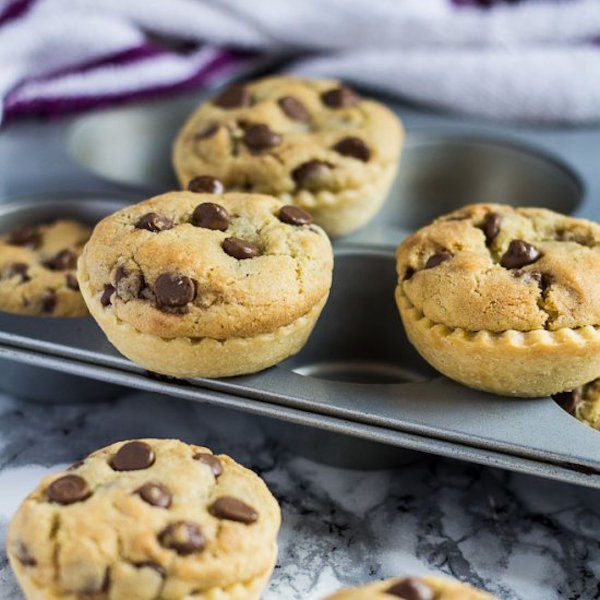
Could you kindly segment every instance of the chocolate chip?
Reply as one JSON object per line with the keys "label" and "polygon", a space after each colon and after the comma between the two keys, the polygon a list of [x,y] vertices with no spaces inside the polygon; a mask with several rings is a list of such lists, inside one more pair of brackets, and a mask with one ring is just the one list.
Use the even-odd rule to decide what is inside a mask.
{"label": "chocolate chip", "polygon": [[358,95],[351,89],[345,86],[341,86],[339,87],[328,91],[321,94],[321,100],[328,108],[341,108],[353,106],[359,101]]}
{"label": "chocolate chip", "polygon": [[111,304],[111,298],[115,291],[115,287],[110,284],[106,284],[102,293],[100,299],[101,304],[105,307]]}
{"label": "chocolate chip", "polygon": [[298,207],[291,205],[285,205],[278,211],[278,219],[284,223],[296,226],[305,225],[312,223],[312,217],[309,213]]}
{"label": "chocolate chip", "polygon": [[72,269],[75,267],[77,260],[77,255],[71,250],[67,248],[60,251],[53,257],[44,261],[43,264],[46,268],[56,271],[60,271],[68,269]]}
{"label": "chocolate chip", "polygon": [[415,269],[409,266],[406,269],[403,279],[403,281],[406,281],[411,279],[415,272]]}
{"label": "chocolate chip", "polygon": [[280,144],[281,140],[281,136],[275,132],[271,130],[269,126],[264,124],[255,124],[247,127],[244,133],[243,140],[245,144],[252,153],[259,153]]}
{"label": "chocolate chip", "polygon": [[213,177],[205,175],[194,177],[188,184],[188,190],[197,193],[201,193],[222,194],[225,190],[223,183],[219,180]]}
{"label": "chocolate chip", "polygon": [[298,187],[314,191],[323,187],[324,178],[329,172],[332,166],[331,164],[320,160],[311,160],[300,165],[293,170],[291,174]]}
{"label": "chocolate chip", "polygon": [[66,284],[68,288],[74,291],[79,291],[79,285],[78,281],[76,277],[73,273],[67,273],[66,276]]}
{"label": "chocolate chip", "polygon": [[211,454],[207,453],[196,453],[193,458],[209,466],[215,478],[219,477],[222,474],[223,470],[221,462],[217,457]]}
{"label": "chocolate chip", "polygon": [[433,268],[437,266],[446,261],[450,260],[454,256],[451,252],[444,251],[443,252],[437,253],[431,256],[427,261],[425,265],[425,269]]}
{"label": "chocolate chip", "polygon": [[310,119],[310,115],[303,103],[293,96],[286,96],[279,99],[278,103],[283,112],[292,120],[303,122],[308,122]]}
{"label": "chocolate chip", "polygon": [[239,260],[253,258],[259,256],[260,252],[257,246],[252,243],[236,237],[229,237],[224,240],[222,244],[223,250],[230,256]]}
{"label": "chocolate chip", "polygon": [[501,224],[502,218],[499,214],[495,213],[487,213],[484,219],[483,229],[486,241],[486,245],[490,246],[499,233]]}
{"label": "chocolate chip", "polygon": [[181,555],[188,555],[197,552],[202,551],[206,543],[206,539],[199,526],[192,522],[186,521],[178,521],[166,527],[158,536],[159,543],[164,547],[173,550]]}
{"label": "chocolate chip", "polygon": [[369,161],[371,154],[370,148],[368,146],[362,139],[355,137],[345,137],[333,146],[334,150],[343,156],[349,156],[365,162]]}
{"label": "chocolate chip", "polygon": [[171,229],[173,226],[172,220],[167,216],[154,212],[150,212],[141,216],[138,220],[135,225],[136,228],[146,230],[155,233]]}
{"label": "chocolate chip", "polygon": [[166,571],[164,567],[158,563],[154,561],[143,561],[132,563],[137,569],[149,568],[155,571],[159,574],[162,579],[166,578]]}
{"label": "chocolate chip", "polygon": [[168,272],[160,275],[157,279],[154,285],[154,293],[156,297],[157,305],[159,309],[168,309],[184,307],[195,299],[196,291],[196,287],[194,281],[188,277],[174,272]]}
{"label": "chocolate chip", "polygon": [[7,240],[8,244],[28,247],[31,248],[36,248],[40,245],[41,237],[39,230],[35,227],[31,226],[25,226],[10,233]]}
{"label": "chocolate chip", "polygon": [[552,395],[552,397],[558,405],[570,414],[574,414],[577,407],[583,400],[583,395],[582,388],[577,388],[573,390]]}
{"label": "chocolate chip", "polygon": [[418,578],[411,577],[402,580],[385,591],[386,594],[398,597],[404,600],[433,600],[435,596],[434,590],[426,583]]}
{"label": "chocolate chip", "polygon": [[214,501],[209,508],[209,512],[214,516],[218,518],[240,522],[248,524],[255,522],[258,518],[258,512],[250,506],[237,498],[228,496],[223,496]]}
{"label": "chocolate chip", "polygon": [[246,86],[237,84],[239,85],[232,85],[220,93],[213,101],[215,105],[225,109],[241,108],[250,106],[252,102],[252,96],[250,91]]}
{"label": "chocolate chip", "polygon": [[507,250],[501,258],[500,263],[502,267],[509,269],[519,268],[536,262],[542,255],[540,251],[534,246],[522,240],[516,239],[511,241]]}
{"label": "chocolate chip", "polygon": [[68,471],[72,471],[77,469],[83,465],[84,464],[84,460],[79,460],[75,462],[66,469]]}
{"label": "chocolate chip", "polygon": [[14,552],[21,565],[26,566],[36,566],[37,562],[35,558],[32,557],[27,547],[23,542],[19,542],[14,549]]}
{"label": "chocolate chip", "polygon": [[41,298],[41,309],[43,313],[50,314],[54,311],[57,303],[57,296],[55,290],[47,290]]}
{"label": "chocolate chip", "polygon": [[140,441],[131,441],[122,445],[113,457],[110,463],[111,467],[116,471],[129,471],[146,469],[153,465],[155,461],[155,455],[151,447],[147,443]]}
{"label": "chocolate chip", "polygon": [[47,496],[50,501],[65,505],[74,503],[85,500],[91,496],[91,491],[85,479],[77,475],[70,474],[61,477],[53,481],[49,486],[47,490]]}
{"label": "chocolate chip", "polygon": [[139,298],[142,290],[145,286],[145,282],[143,274],[139,269],[128,270],[122,265],[120,265],[115,272],[115,285],[117,296],[125,302],[127,302]]}
{"label": "chocolate chip", "polygon": [[214,203],[202,203],[196,207],[192,215],[191,221],[194,226],[213,230],[226,231],[230,224],[230,218],[226,209],[221,205]]}
{"label": "chocolate chip", "polygon": [[147,482],[139,488],[135,492],[147,503],[153,506],[164,508],[168,508],[171,506],[172,496],[169,489],[164,485],[160,483]]}
{"label": "chocolate chip", "polygon": [[199,140],[203,139],[207,139],[212,137],[218,132],[219,128],[219,124],[214,123],[201,130],[200,132],[196,133],[194,137]]}
{"label": "chocolate chip", "polygon": [[13,277],[20,277],[21,283],[26,282],[31,280],[31,277],[28,275],[29,265],[25,263],[12,263],[6,267],[2,273],[2,279],[9,279]]}

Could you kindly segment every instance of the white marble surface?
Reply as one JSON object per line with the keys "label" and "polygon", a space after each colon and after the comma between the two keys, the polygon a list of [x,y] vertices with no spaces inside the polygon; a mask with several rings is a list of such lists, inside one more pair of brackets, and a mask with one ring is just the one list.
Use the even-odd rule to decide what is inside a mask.
{"label": "white marble surface", "polygon": [[[395,469],[363,471],[325,466],[296,455],[264,429],[265,421],[189,402],[136,393],[110,403],[44,406],[16,401],[0,395],[0,541],[3,549],[6,524],[20,501],[45,473],[60,469],[94,449],[120,439],[143,436],[176,437],[228,453],[262,475],[282,504],[283,516],[279,561],[263,600],[315,600],[340,587],[406,573],[442,573],[481,586],[504,600],[592,600],[600,598],[600,492],[422,455]],[[0,549],[0,599],[21,599],[4,552]]]}

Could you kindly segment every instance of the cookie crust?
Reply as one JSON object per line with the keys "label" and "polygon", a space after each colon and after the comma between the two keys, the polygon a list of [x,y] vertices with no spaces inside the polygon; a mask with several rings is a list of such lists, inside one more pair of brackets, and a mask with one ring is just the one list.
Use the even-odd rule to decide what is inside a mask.
{"label": "cookie crust", "polygon": [[[518,209],[501,205],[472,205],[443,217],[407,238],[397,249],[398,286],[394,295],[409,339],[426,360],[442,373],[468,386],[506,395],[537,397],[572,389],[600,375],[600,226],[584,220],[570,218],[542,209]],[[529,248],[517,256],[516,265],[509,260],[515,240],[521,240],[535,248],[539,256],[528,256]],[[492,240],[486,233],[486,224],[492,221],[489,215],[498,215],[500,224]]]}
{"label": "cookie crust", "polygon": [[[327,104],[327,94],[344,88],[336,80],[312,80],[287,77],[272,77],[244,84],[243,88],[250,100],[234,106],[222,106],[217,98],[205,103],[192,114],[176,138],[173,149],[173,164],[181,186],[185,188],[196,175],[210,175],[222,180],[228,190],[247,190],[275,195],[285,202],[297,205],[309,211],[317,223],[333,236],[345,235],[367,223],[380,208],[396,173],[403,135],[402,127],[397,117],[380,103],[354,96],[355,100],[337,105]],[[258,149],[247,144],[249,128],[256,125],[267,126],[270,133],[257,138],[266,145]],[[292,99],[304,109],[300,116],[287,108],[285,102]],[[250,143],[258,136],[251,136]]]}
{"label": "cookie crust", "polygon": [[[215,457],[223,470],[216,477],[210,465],[193,457],[200,454],[212,456],[210,450],[178,441],[145,439],[136,441],[150,446],[155,460],[150,466],[126,471],[115,471],[110,464],[117,452],[131,442],[119,442],[92,454],[66,473],[48,476],[23,503],[10,524],[7,542],[9,560],[28,599],[74,600],[85,595],[103,600],[122,598],[137,600],[189,598],[207,599],[217,597],[229,600],[258,599],[274,567],[276,556],[276,538],[280,523],[280,512],[276,501],[260,478],[225,455]],[[82,478],[90,488],[90,495],[81,501],[63,505],[49,498],[51,486],[67,474]],[[255,509],[257,516],[251,524],[235,521],[210,511],[215,499],[233,496]],[[178,551],[162,533],[171,525],[183,521],[199,528],[203,541],[188,552]],[[161,483],[171,496],[169,506],[153,505],[139,495],[140,486],[149,482]]]}

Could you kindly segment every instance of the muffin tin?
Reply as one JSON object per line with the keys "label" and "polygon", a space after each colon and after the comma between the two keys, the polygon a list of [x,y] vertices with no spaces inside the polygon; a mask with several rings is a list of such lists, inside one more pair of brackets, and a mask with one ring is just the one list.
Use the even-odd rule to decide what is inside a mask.
{"label": "muffin tin", "polygon": [[[84,378],[222,405],[309,426],[303,443],[315,448],[316,429],[511,469],[600,488],[600,434],[575,420],[549,399],[508,399],[468,389],[440,376],[419,357],[407,340],[392,296],[396,282],[394,249],[405,235],[438,215],[470,202],[494,202],[542,206],[579,216],[600,218],[600,174],[596,172],[592,150],[600,141],[600,130],[529,129],[479,123],[396,106],[409,132],[399,176],[381,213],[365,229],[335,242],[334,281],[331,296],[310,340],[301,352],[277,366],[254,375],[218,380],[175,380],[149,374],[116,353],[91,319],[40,319],[0,313],[0,356],[12,362],[3,364],[3,373],[16,368],[17,364],[58,371]],[[66,207],[94,221],[114,197],[127,203],[175,187],[169,160],[170,144],[179,125],[201,98],[186,96],[172,101],[108,111],[54,124],[25,123],[8,128],[0,142],[0,155],[8,156],[0,168],[5,200],[0,205],[0,230],[43,213],[56,215],[57,190],[77,186],[88,191]],[[365,463],[358,459],[362,448],[373,446],[348,441],[347,465]],[[31,167],[50,154],[54,163],[51,174],[36,172]],[[65,388],[48,384],[46,399],[55,401]],[[35,193],[35,197],[13,201],[8,197],[21,192]],[[27,164],[20,165],[18,156],[28,156]]]}

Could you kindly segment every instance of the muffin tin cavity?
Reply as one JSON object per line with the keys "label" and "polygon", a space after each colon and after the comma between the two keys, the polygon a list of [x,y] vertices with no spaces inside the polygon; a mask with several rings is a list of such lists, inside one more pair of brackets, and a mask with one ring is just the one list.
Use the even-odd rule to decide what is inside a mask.
{"label": "muffin tin cavity", "polygon": [[393,224],[406,229],[417,229],[439,216],[465,205],[475,203],[500,203],[518,206],[537,206],[568,214],[577,208],[583,196],[583,187],[579,179],[566,165],[554,158],[528,147],[493,139],[446,136],[440,137],[414,133],[409,133],[401,161],[399,174],[382,211],[375,220],[380,223]]}
{"label": "muffin tin cavity", "polygon": [[395,262],[389,253],[362,252],[336,254],[332,290],[327,304],[308,342],[301,352],[282,364],[299,374],[322,379],[352,383],[396,383],[422,381],[435,375],[434,371],[424,362],[408,342],[397,314],[392,291],[396,282]]}

